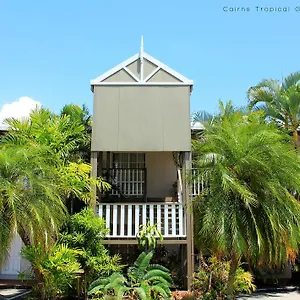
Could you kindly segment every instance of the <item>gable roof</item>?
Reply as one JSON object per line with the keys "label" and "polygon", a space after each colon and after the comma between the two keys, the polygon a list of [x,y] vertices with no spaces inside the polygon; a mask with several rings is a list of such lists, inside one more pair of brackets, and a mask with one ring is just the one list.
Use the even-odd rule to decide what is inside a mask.
{"label": "gable roof", "polygon": [[143,51],[143,43],[142,41],[141,51],[98,77],[90,81],[92,92],[95,85],[158,85],[181,85],[190,86],[192,91],[193,81],[185,77],[174,70],[153,57],[147,53]]}

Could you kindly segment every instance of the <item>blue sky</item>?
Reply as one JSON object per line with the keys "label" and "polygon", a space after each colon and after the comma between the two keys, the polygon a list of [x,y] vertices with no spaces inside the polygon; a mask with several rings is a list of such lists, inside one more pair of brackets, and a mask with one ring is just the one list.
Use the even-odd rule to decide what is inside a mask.
{"label": "blue sky", "polygon": [[[135,1],[131,0],[85,0],[44,1],[0,0],[0,107],[25,95],[58,112],[65,103],[86,103],[92,111],[92,95],[88,82],[139,51],[140,37],[144,34],[145,51],[185,76],[194,80],[194,89],[191,100],[191,110],[204,109],[212,112],[217,109],[219,99],[226,101],[230,99],[237,105],[246,105],[246,90],[264,78],[280,78],[300,69],[299,58],[300,41],[299,36],[300,14],[294,10],[300,1],[254,1],[250,0],[230,1],[225,0],[213,1],[188,0],[184,1],[168,0]],[[289,7],[290,12],[257,12],[255,7]],[[251,12],[224,12],[224,7],[249,7]]]}

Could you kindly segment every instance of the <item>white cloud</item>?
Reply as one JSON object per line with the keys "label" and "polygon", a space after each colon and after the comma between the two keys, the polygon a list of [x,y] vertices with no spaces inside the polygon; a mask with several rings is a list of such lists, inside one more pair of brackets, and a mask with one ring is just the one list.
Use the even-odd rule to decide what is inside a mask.
{"label": "white cloud", "polygon": [[4,104],[1,109],[0,112],[0,124],[2,124],[4,119],[11,117],[13,117],[19,119],[23,117],[28,117],[31,111],[37,107],[41,107],[41,103],[32,99],[28,97],[20,97],[18,100],[13,102],[9,104]]}

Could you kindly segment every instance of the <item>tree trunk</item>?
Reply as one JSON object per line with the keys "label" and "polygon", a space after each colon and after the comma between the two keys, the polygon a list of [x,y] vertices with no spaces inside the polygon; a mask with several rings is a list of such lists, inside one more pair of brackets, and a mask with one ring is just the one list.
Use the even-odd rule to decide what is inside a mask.
{"label": "tree trunk", "polygon": [[199,253],[199,266],[205,270],[205,271],[209,271],[208,265],[207,264],[203,256],[203,254],[201,250]]}
{"label": "tree trunk", "polygon": [[294,142],[296,146],[297,149],[299,145],[298,137],[298,133],[297,128],[296,128],[293,133],[293,136]]}
{"label": "tree trunk", "polygon": [[228,299],[236,299],[234,291],[234,283],[235,277],[239,262],[238,259],[237,255],[234,252],[231,256],[230,267],[228,279],[227,289],[227,293]]}
{"label": "tree trunk", "polygon": [[[36,268],[33,265],[32,267],[36,282],[37,282],[38,292],[40,299],[46,299],[46,295],[45,290],[44,281],[42,273]],[[21,239],[26,247],[32,246],[32,244],[30,240],[30,238],[26,232],[23,228],[19,228],[18,233]]]}

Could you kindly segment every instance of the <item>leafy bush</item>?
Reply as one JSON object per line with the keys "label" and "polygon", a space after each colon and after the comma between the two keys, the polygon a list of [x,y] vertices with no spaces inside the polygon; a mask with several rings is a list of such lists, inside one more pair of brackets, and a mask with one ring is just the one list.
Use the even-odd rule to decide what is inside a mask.
{"label": "leafy bush", "polygon": [[88,295],[98,296],[101,300],[104,297],[115,297],[111,299],[121,299],[125,296],[129,296],[132,299],[148,300],[153,299],[170,299],[171,296],[170,287],[172,280],[166,268],[158,264],[151,265],[150,261],[153,255],[153,252],[146,253],[142,252],[137,259],[134,266],[128,268],[126,277],[119,273],[113,273],[109,278],[101,277],[95,281],[90,285]]}
{"label": "leafy bush", "polygon": [[51,247],[47,250],[43,249],[40,244],[37,246],[30,246],[22,248],[21,255],[31,263],[34,270],[38,271],[39,276],[36,278],[37,282],[37,289],[36,291],[42,299],[55,299],[61,295],[67,295],[69,287],[71,287],[81,268],[81,264],[77,261],[77,257],[82,253],[80,251],[68,248],[68,246],[63,244],[57,244]]}
{"label": "leafy bush", "polygon": [[[229,273],[230,266],[230,262],[221,260],[213,256],[208,259],[208,262],[202,261],[201,266],[198,272],[194,274],[193,289],[200,299],[208,300],[223,299],[227,299],[226,295]],[[249,272],[245,272],[241,266],[239,266],[235,275],[234,286],[234,293],[237,294],[241,292],[250,293],[256,289],[255,285],[253,283],[253,276]]]}
{"label": "leafy bush", "polygon": [[137,233],[138,244],[140,248],[144,248],[147,250],[152,250],[156,248],[157,246],[157,242],[158,240],[162,241],[163,237],[161,233],[157,228],[157,224],[153,225],[152,226],[148,220],[147,224],[141,224],[139,230],[138,235]]}
{"label": "leafy bush", "polygon": [[108,253],[108,251],[102,243],[103,239],[108,232],[108,230],[105,225],[105,221],[95,215],[92,209],[85,209],[80,212],[71,216],[66,229],[61,235],[61,241],[68,244],[72,249],[80,249],[80,253],[79,260],[85,272],[88,281],[91,281],[100,276],[109,276],[114,272],[118,272],[123,268],[120,264],[120,257],[117,255],[111,257]]}

